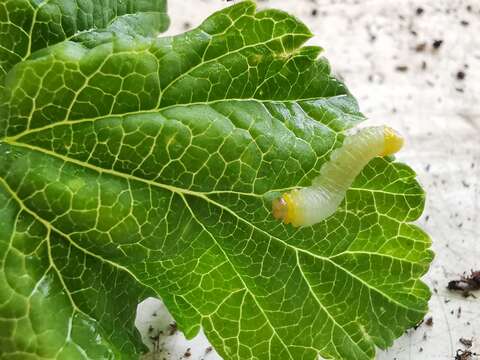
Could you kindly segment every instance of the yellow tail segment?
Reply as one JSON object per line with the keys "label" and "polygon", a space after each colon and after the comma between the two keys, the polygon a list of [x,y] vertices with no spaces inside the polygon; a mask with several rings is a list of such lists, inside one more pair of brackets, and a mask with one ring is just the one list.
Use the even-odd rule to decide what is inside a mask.
{"label": "yellow tail segment", "polygon": [[400,135],[393,129],[389,127],[385,127],[384,130],[384,149],[380,156],[387,156],[392,155],[396,153],[403,147],[404,141],[403,137]]}

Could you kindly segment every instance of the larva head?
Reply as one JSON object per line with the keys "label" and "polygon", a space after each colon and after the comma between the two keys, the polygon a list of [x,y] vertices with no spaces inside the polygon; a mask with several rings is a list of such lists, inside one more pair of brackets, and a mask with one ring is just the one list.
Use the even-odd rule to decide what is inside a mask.
{"label": "larva head", "polygon": [[298,190],[294,190],[288,193],[284,193],[283,196],[273,200],[272,205],[272,211],[274,218],[283,221],[286,225],[291,223],[295,225],[298,219],[297,218],[296,206],[292,196]]}
{"label": "larva head", "polygon": [[283,221],[287,218],[288,212],[288,205],[283,196],[278,198],[274,199],[272,203],[272,211],[274,218]]}
{"label": "larva head", "polygon": [[393,129],[389,127],[385,127],[384,130],[384,150],[381,156],[387,156],[395,154],[397,152],[403,147],[404,141],[403,137],[399,134]]}

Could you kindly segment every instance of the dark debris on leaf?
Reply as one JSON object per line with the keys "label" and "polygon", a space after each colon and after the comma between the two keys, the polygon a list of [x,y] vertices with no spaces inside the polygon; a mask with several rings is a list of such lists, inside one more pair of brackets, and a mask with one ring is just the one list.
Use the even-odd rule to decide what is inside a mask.
{"label": "dark debris on leaf", "polygon": [[413,326],[414,330],[417,330],[419,326],[420,327],[423,323],[424,321],[422,318],[422,320],[417,323],[417,324]]}

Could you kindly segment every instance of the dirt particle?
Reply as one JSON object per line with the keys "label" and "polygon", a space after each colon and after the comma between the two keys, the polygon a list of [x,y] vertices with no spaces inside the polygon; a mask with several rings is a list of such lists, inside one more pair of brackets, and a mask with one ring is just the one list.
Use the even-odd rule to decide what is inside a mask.
{"label": "dirt particle", "polygon": [[312,9],[311,14],[312,16],[316,17],[318,14],[318,10],[316,9]]}
{"label": "dirt particle", "polygon": [[156,335],[152,336],[149,336],[149,340],[150,339],[154,349],[154,351],[159,351],[160,349],[160,335],[164,334],[163,333],[163,331],[158,331]]}
{"label": "dirt particle", "polygon": [[192,354],[191,355],[191,350],[189,347],[184,354],[185,359],[186,358],[189,358]]}
{"label": "dirt particle", "polygon": [[466,73],[463,71],[461,70],[457,72],[456,77],[459,80],[464,80],[466,76]]}
{"label": "dirt particle", "polygon": [[422,320],[417,323],[417,324],[413,326],[414,330],[417,330],[419,326],[420,327],[424,321],[422,318]]}
{"label": "dirt particle", "polygon": [[462,338],[459,339],[459,342],[463,345],[469,348],[470,347],[472,347],[473,343],[473,339],[467,339],[462,337]]}
{"label": "dirt particle", "polygon": [[399,72],[407,72],[408,70],[408,66],[404,65],[399,65],[395,67],[395,70]]}
{"label": "dirt particle", "polygon": [[205,349],[205,354],[207,354],[213,351],[213,348],[210,346]]}
{"label": "dirt particle", "polygon": [[429,326],[433,326],[433,317],[428,317],[425,321],[425,325]]}
{"label": "dirt particle", "polygon": [[175,334],[177,332],[178,328],[176,322],[169,324],[169,335],[171,336]]}
{"label": "dirt particle", "polygon": [[427,44],[428,43],[422,42],[424,43],[420,43],[416,45],[415,50],[417,52],[422,52],[426,50]]}
{"label": "dirt particle", "polygon": [[443,40],[439,39],[433,41],[432,45],[435,50],[437,50],[442,46],[443,42]]}
{"label": "dirt particle", "polygon": [[461,291],[464,297],[474,296],[469,292],[471,291],[480,290],[480,271],[471,271],[471,274],[468,276],[463,276],[458,280],[453,280],[448,283],[447,289],[451,291]]}
{"label": "dirt particle", "polygon": [[460,23],[461,25],[467,27],[465,26],[469,26],[470,23],[468,21],[464,20],[463,19]]}
{"label": "dirt particle", "polygon": [[419,16],[423,14],[424,13],[424,9],[422,7],[418,7],[416,10],[416,14]]}
{"label": "dirt particle", "polygon": [[458,349],[455,356],[455,360],[472,360],[474,355],[475,357],[477,354],[467,350]]}

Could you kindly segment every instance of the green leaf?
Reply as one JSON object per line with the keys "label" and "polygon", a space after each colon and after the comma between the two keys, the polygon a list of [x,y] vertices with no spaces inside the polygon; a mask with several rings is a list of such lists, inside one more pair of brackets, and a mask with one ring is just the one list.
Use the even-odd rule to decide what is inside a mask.
{"label": "green leaf", "polygon": [[49,46],[16,64],[6,75],[0,99],[0,222],[1,265],[0,284],[0,351],[5,359],[22,357],[71,358],[132,357],[138,342],[132,326],[136,301],[154,293],[163,299],[186,335],[192,338],[201,326],[224,359],[314,359],[318,356],[337,359],[373,359],[376,346],[385,348],[425,315],[430,292],[420,279],[432,260],[429,237],[412,223],[423,211],[424,194],[411,169],[391,159],[374,159],[356,180],[336,214],[314,227],[295,229],[275,221],[271,215],[271,200],[284,190],[310,184],[334,148],[341,146],[344,131],[364,120],[346,86],[332,76],[327,60],[318,56],[322,49],[303,45],[312,35],[303,24],[283,11],[271,10],[256,12],[253,2],[244,1],[213,15],[195,30],[174,37],[156,38],[133,33],[129,21],[104,36],[104,30]]}
{"label": "green leaf", "polygon": [[166,12],[166,0],[3,0],[0,4],[0,77],[4,76],[13,65],[28,58],[35,51],[66,40],[71,40],[81,34],[96,33],[98,28],[104,33],[113,31],[130,32],[134,29],[145,35],[157,34],[167,29],[169,22]]}

